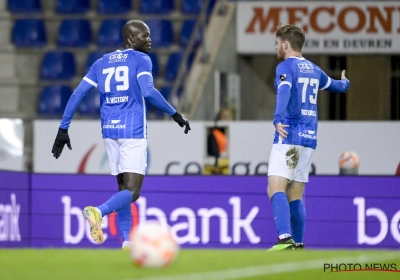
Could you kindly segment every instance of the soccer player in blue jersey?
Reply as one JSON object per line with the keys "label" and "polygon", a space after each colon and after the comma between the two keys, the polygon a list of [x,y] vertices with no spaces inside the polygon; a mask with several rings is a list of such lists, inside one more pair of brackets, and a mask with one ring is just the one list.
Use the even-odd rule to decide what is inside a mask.
{"label": "soccer player in blue jersey", "polygon": [[185,116],[177,112],[163,97],[158,90],[154,88],[152,73],[152,62],[147,54],[151,48],[150,29],[143,21],[131,20],[126,23],[122,29],[123,41],[122,49],[106,54],[95,62],[73,93],[68,102],[52,150],[53,155],[57,159],[61,154],[65,144],[72,150],[68,130],[75,112],[84,96],[94,87],[99,87],[100,97],[101,127],[112,175],[116,176],[118,187],[118,192],[105,202],[97,207],[89,206],[84,208],[83,213],[90,225],[90,232],[94,241],[100,244],[104,241],[100,218],[117,211],[118,222],[123,241],[122,248],[129,251],[129,234],[131,227],[131,203],[139,198],[147,165],[147,131],[145,99],[171,116],[181,127],[185,127],[184,133],[188,133],[190,126]]}
{"label": "soccer player in blue jersey", "polygon": [[294,25],[279,25],[276,34],[276,49],[278,59],[283,60],[276,68],[276,76],[274,85],[276,90],[276,106],[273,121],[276,130],[269,162],[267,193],[272,203],[274,220],[278,235],[278,241],[269,251],[276,251],[286,249],[304,248],[303,241],[306,215],[305,206],[302,200],[305,184],[308,180],[308,176],[311,164],[311,159],[317,144],[318,115],[317,110],[317,97],[319,89],[337,93],[346,92],[350,85],[349,81],[345,76],[345,70],[342,71],[341,80],[334,80],[327,76],[318,66],[302,57],[301,51],[305,41],[305,34],[300,28]]}

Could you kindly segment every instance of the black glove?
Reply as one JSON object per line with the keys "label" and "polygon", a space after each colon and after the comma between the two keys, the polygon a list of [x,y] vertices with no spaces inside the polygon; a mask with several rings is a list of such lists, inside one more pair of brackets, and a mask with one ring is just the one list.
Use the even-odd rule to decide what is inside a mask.
{"label": "black glove", "polygon": [[59,156],[60,157],[61,154],[65,144],[67,144],[68,147],[71,151],[72,149],[69,136],[68,134],[68,130],[66,129],[59,128],[52,150],[53,155],[57,160]]}
{"label": "black glove", "polygon": [[173,118],[175,122],[177,122],[180,126],[181,127],[185,126],[185,130],[184,133],[187,134],[189,130],[191,130],[189,123],[186,117],[186,116],[183,115],[177,112],[171,117]]}

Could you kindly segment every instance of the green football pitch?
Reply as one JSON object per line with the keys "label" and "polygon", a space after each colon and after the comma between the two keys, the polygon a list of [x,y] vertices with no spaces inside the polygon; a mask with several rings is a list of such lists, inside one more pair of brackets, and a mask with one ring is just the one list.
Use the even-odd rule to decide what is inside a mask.
{"label": "green football pitch", "polygon": [[290,252],[268,252],[261,250],[181,250],[178,258],[170,267],[159,269],[145,269],[135,267],[131,262],[127,253],[120,250],[109,250],[97,249],[93,250],[73,249],[0,249],[0,280],[58,280],[62,279],[75,280],[88,280],[92,279],[101,280],[130,280],[137,279],[170,280],[214,280],[237,279],[312,279],[379,279],[400,279],[400,272],[378,271],[332,272],[327,267],[324,273],[324,266],[346,264],[361,264],[364,269],[366,264],[375,265],[375,268],[384,265],[390,266],[391,270],[400,270],[400,251],[374,251],[360,250],[356,251],[334,250],[309,250]]}

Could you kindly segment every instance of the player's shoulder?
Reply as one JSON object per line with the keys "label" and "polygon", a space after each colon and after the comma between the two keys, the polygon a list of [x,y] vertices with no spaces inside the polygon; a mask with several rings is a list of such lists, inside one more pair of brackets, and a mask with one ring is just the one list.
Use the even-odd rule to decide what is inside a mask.
{"label": "player's shoulder", "polygon": [[101,58],[98,60],[103,60],[104,63],[113,63],[118,62],[122,63],[126,62],[130,64],[131,63],[133,63],[137,65],[143,63],[144,61],[148,62],[152,62],[149,56],[145,53],[132,49],[123,49],[121,50],[117,50],[107,53]]}
{"label": "player's shoulder", "polygon": [[109,58],[113,59],[119,57],[119,58],[124,57],[128,57],[128,55],[135,55],[136,51],[132,49],[123,49],[121,50],[120,49],[104,54],[102,58]]}
{"label": "player's shoulder", "polygon": [[285,60],[281,62],[277,65],[276,69],[279,70],[277,69],[282,69],[287,68],[289,64],[288,64],[287,60]]}
{"label": "player's shoulder", "polygon": [[317,71],[322,71],[320,67],[318,65],[311,61],[306,59],[305,58],[303,62],[306,67],[306,65],[310,65],[312,66],[307,68],[310,68]]}
{"label": "player's shoulder", "polygon": [[137,59],[141,60],[150,61],[151,61],[151,60],[148,54],[146,53],[141,52],[139,51],[133,50],[135,53],[137,57]]}
{"label": "player's shoulder", "polygon": [[290,67],[293,71],[294,73],[303,74],[317,74],[321,72],[322,71],[318,65],[303,57],[291,57],[285,60],[286,63],[287,61],[287,67]]}
{"label": "player's shoulder", "polygon": [[285,59],[285,60],[281,62],[277,65],[276,70],[277,72],[284,71],[291,71],[293,68],[293,63],[292,59]]}

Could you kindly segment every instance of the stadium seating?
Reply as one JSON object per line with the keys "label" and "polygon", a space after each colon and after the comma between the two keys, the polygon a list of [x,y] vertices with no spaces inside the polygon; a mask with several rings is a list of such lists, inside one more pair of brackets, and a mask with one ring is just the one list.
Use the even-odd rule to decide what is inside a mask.
{"label": "stadium seating", "polygon": [[95,52],[91,52],[88,56],[85,65],[85,70],[84,68],[85,73],[83,74],[86,74],[89,70],[90,68],[96,60],[102,57],[106,52],[100,51],[93,51]]}
{"label": "stadium seating", "polygon": [[[182,13],[187,14],[199,14],[201,11],[203,4],[206,1],[204,0],[183,0],[182,7]],[[216,1],[217,0],[209,0],[209,4],[207,10],[208,15],[212,10]]]}
{"label": "stadium seating", "polygon": [[169,57],[166,68],[165,79],[168,81],[174,81],[177,76],[179,70],[180,62],[182,58],[183,54],[182,52],[174,52],[176,53],[172,53]]}
{"label": "stadium seating", "polygon": [[[181,47],[183,47],[183,48],[187,46],[189,42],[193,31],[196,25],[197,20],[185,20],[182,26],[181,33],[180,42],[179,42]],[[198,34],[196,35],[194,43],[194,47],[197,47],[200,43],[202,39],[202,34],[199,29],[198,32]]]}
{"label": "stadium seating", "polygon": [[[44,47],[48,45],[53,50],[55,40],[56,48],[53,52],[45,49],[39,75],[39,80],[70,80],[76,77],[77,69],[76,59],[84,55],[84,76],[88,71],[93,63],[107,52],[122,47],[123,41],[121,30],[126,21],[124,14],[129,13],[135,7],[137,13],[144,15],[144,19],[151,31],[152,44],[154,52],[149,53],[153,65],[152,69],[154,80],[159,79],[161,73],[165,79],[166,85],[170,86],[177,76],[184,49],[188,44],[196,23],[196,18],[205,0],[137,0],[89,0],[54,0],[52,6],[45,0],[6,0],[10,13],[17,13],[10,18],[15,20],[12,32],[12,41],[16,47]],[[81,114],[85,115],[98,114],[98,109],[82,106]],[[172,87],[166,87],[161,89],[162,94],[168,99]],[[91,24],[93,11],[100,16],[100,23],[96,18],[93,30]],[[200,31],[195,38],[194,47],[198,46],[203,39]],[[61,20],[55,39],[51,27],[57,27]],[[155,111],[150,104],[151,111],[159,117],[165,113]],[[177,18],[172,12],[179,12],[183,17]],[[210,0],[209,12],[216,0]],[[57,25],[53,26],[55,15],[57,19]],[[77,50],[70,50],[77,47],[86,48]],[[193,53],[189,60],[189,65],[193,57]],[[92,49],[94,43],[97,47]],[[169,48],[159,50],[157,48]],[[88,95],[86,99],[91,99]]]}
{"label": "stadium seating", "polygon": [[142,1],[141,0],[139,9],[140,13],[145,14],[167,14],[171,13],[174,9],[174,0],[145,0],[147,1]]}
{"label": "stadium seating", "polygon": [[12,32],[12,40],[16,47],[42,47],[46,45],[47,39],[45,27],[43,21],[39,19],[19,19],[15,21],[15,23]]}
{"label": "stadium seating", "polygon": [[79,108],[78,111],[80,115],[90,116],[95,117],[99,117],[100,115],[100,101],[99,92],[98,88],[93,88],[82,100]]}
{"label": "stadium seating", "polygon": [[68,14],[85,13],[89,11],[90,7],[90,0],[57,0],[55,8],[55,12],[61,14]]}
{"label": "stadium seating", "polygon": [[8,0],[7,5],[8,3],[8,8],[11,13],[38,13],[42,11],[40,0]]}
{"label": "stadium seating", "polygon": [[46,80],[54,80],[61,79],[70,80],[76,75],[75,59],[73,54],[69,52],[52,51],[45,54],[42,65],[40,74],[40,78]]}
{"label": "stadium seating", "polygon": [[85,19],[65,19],[61,24],[59,30],[57,41],[57,46],[68,47],[86,47],[90,44],[91,40],[91,27],[89,21]]}
{"label": "stadium seating", "polygon": [[38,114],[41,115],[59,115],[63,114],[64,110],[69,99],[72,93],[70,87],[61,85],[49,85],[44,88],[41,94],[39,99]]}
{"label": "stadium seating", "polygon": [[149,20],[145,21],[148,26],[150,30],[151,35],[150,36],[152,40],[152,48],[168,47],[172,44],[174,36],[172,22],[169,20],[163,20],[151,19],[153,20]]}
{"label": "stadium seating", "polygon": [[[176,78],[178,74],[180,64],[183,57],[183,52],[174,52],[169,56],[166,68],[165,79],[168,81],[174,81]],[[187,68],[190,68],[194,58],[194,53],[191,53],[188,58],[187,63]]]}
{"label": "stadium seating", "polygon": [[152,62],[152,67],[153,65],[152,71],[153,79],[156,79],[158,77],[159,73],[159,65],[158,58],[156,54],[157,53],[153,53],[152,52],[148,53],[148,54]]}
{"label": "stadium seating", "polygon": [[131,1],[129,0],[100,0],[98,1],[97,12],[100,14],[118,14],[127,13],[130,11],[131,7]]}
{"label": "stadium seating", "polygon": [[105,19],[101,24],[99,33],[97,43],[99,47],[122,47],[123,41],[122,35],[121,31],[126,22],[126,20],[118,19]]}

